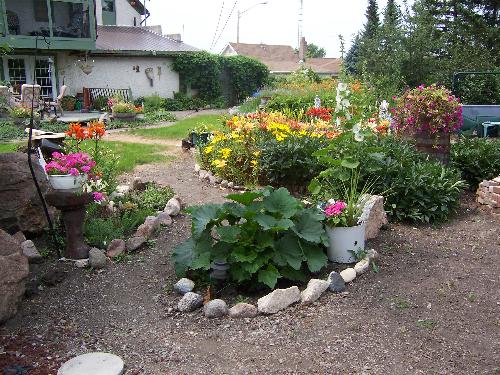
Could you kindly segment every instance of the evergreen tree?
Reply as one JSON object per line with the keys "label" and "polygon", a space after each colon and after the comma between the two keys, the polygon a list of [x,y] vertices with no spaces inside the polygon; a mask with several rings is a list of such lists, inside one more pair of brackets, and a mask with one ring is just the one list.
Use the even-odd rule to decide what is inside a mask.
{"label": "evergreen tree", "polygon": [[367,19],[362,37],[371,39],[371,38],[375,37],[378,31],[380,24],[378,12],[378,6],[376,0],[368,0],[368,6],[365,14]]}
{"label": "evergreen tree", "polygon": [[349,49],[344,59],[344,66],[347,73],[351,75],[357,75],[358,73],[357,67],[359,56],[359,52],[360,40],[361,38],[359,32],[355,37],[350,48]]}

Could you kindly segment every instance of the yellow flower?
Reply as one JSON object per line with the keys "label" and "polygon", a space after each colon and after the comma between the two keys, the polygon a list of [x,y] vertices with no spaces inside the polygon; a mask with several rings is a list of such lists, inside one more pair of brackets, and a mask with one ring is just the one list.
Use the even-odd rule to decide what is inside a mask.
{"label": "yellow flower", "polygon": [[206,148],[205,146],[204,153],[206,154],[210,154],[213,150],[213,146],[207,146]]}
{"label": "yellow flower", "polygon": [[257,157],[260,156],[261,152],[260,151],[256,151],[252,153],[254,154],[253,155]]}
{"label": "yellow flower", "polygon": [[252,160],[251,163],[253,167],[256,167],[258,162],[256,161],[258,160]]}
{"label": "yellow flower", "polygon": [[223,159],[225,159],[229,158],[230,155],[232,150],[228,148],[224,148],[219,151],[219,152],[222,156]]}
{"label": "yellow flower", "polygon": [[211,164],[216,167],[219,168],[224,168],[226,165],[226,161],[217,159],[215,159]]}

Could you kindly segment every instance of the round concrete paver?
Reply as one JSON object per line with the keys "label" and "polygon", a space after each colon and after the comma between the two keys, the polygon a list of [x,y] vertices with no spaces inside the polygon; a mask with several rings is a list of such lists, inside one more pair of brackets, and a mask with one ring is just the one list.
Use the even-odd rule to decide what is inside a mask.
{"label": "round concrete paver", "polygon": [[108,353],[88,353],[74,358],[64,363],[58,372],[58,375],[123,375],[124,363],[122,359],[115,355]]}

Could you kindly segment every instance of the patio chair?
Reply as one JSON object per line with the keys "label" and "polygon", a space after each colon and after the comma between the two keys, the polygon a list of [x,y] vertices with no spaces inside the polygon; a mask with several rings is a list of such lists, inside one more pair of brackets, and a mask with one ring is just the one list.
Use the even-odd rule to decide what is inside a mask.
{"label": "patio chair", "polygon": [[23,84],[21,87],[21,105],[29,107],[33,106],[37,111],[39,108],[43,108],[43,104],[41,101],[41,86],[37,85]]}
{"label": "patio chair", "polygon": [[56,101],[50,102],[49,101],[49,105],[54,107],[54,111],[57,117],[57,111],[59,110],[61,116],[65,115],[64,114],[62,107],[62,99],[63,99],[68,88],[65,84],[61,88],[60,92],[56,99]]}

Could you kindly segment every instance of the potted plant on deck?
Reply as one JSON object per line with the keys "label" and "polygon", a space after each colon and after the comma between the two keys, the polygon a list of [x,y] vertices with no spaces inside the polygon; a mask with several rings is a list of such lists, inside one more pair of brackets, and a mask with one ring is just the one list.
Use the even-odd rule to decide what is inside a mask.
{"label": "potted plant on deck", "polygon": [[[10,109],[9,114],[13,121],[16,126],[23,128],[28,125],[31,117],[31,108],[27,106],[23,105]],[[35,110],[33,114],[34,116],[34,123],[38,126],[40,119],[40,114]]]}
{"label": "potted plant on deck", "polygon": [[429,86],[422,85],[418,87],[407,91],[398,98],[394,98],[396,101],[396,106],[392,110],[393,119],[392,126],[405,135],[415,139],[417,149],[428,154],[444,163],[448,163],[450,155],[450,134],[460,129],[463,123],[462,114],[462,107],[458,98],[452,95],[451,91],[442,86],[433,85]]}

